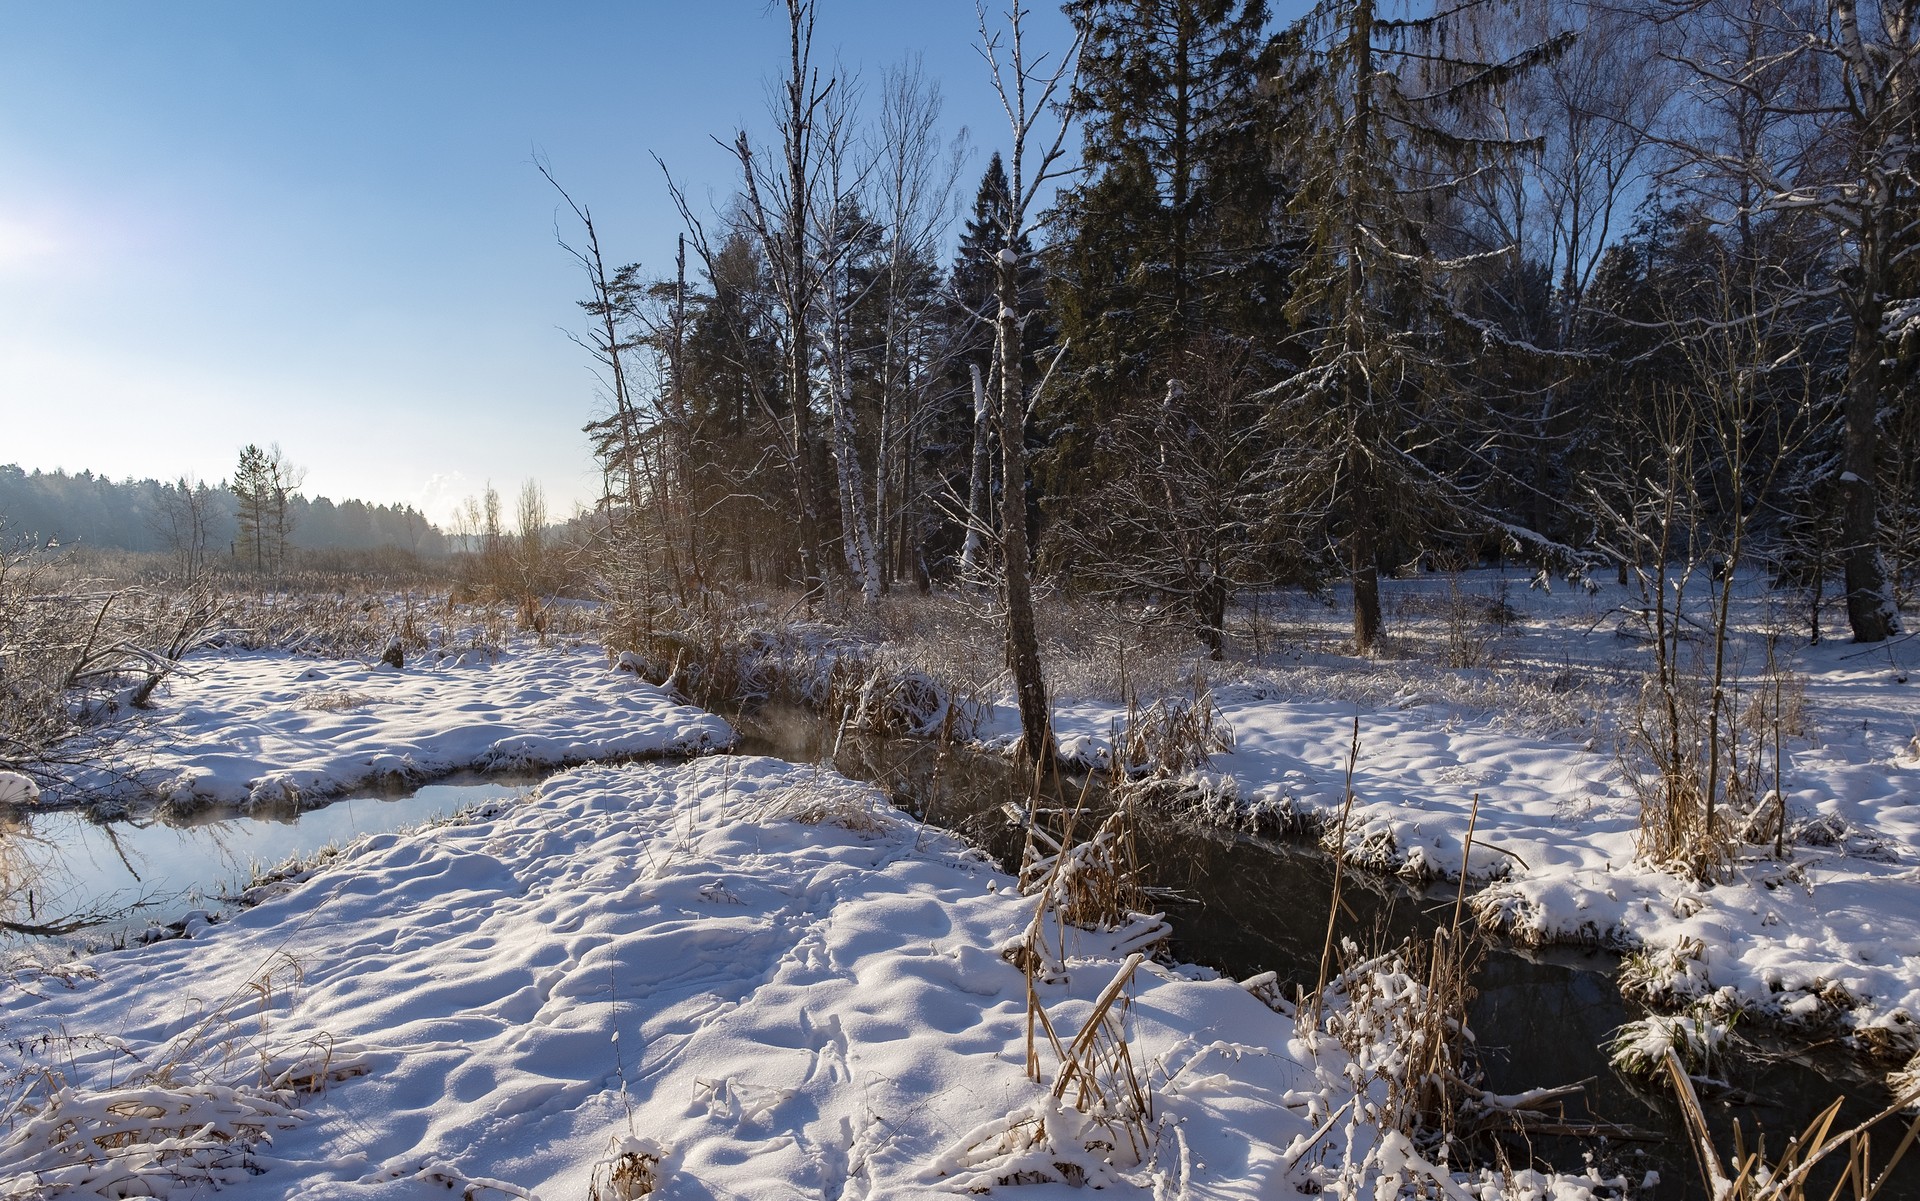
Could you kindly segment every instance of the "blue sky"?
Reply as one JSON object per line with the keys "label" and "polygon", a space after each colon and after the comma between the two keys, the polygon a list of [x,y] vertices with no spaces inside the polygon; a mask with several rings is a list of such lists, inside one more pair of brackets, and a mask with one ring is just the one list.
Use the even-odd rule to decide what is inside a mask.
{"label": "blue sky", "polygon": [[[557,513],[593,497],[597,481],[579,428],[597,409],[595,380],[561,327],[575,325],[582,281],[554,241],[555,197],[530,164],[536,150],[595,215],[616,258],[669,270],[676,224],[648,151],[658,152],[697,196],[725,200],[733,164],[711,137],[766,130],[765,93],[784,56],[784,19],[759,0],[540,3],[226,0],[0,0],[0,462],[124,475],[225,477],[242,443],[276,441],[308,472],[308,493],[417,504],[436,518],[490,480],[510,497],[525,477],[541,480]],[[918,51],[945,91],[948,135],[970,126],[975,154],[960,188],[968,201],[988,152],[1004,140],[1004,120],[979,61],[971,0],[822,0],[815,57],[842,61],[876,83],[882,68]],[[1065,20],[1045,2],[1030,17],[1034,46],[1065,47]]]}

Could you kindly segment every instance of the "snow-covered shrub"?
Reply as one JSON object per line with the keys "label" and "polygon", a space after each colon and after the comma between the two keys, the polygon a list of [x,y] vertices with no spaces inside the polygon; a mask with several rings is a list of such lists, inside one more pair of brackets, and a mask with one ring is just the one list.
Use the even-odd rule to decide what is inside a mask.
{"label": "snow-covered shrub", "polygon": [[0,1194],[23,1201],[68,1197],[116,1197],[165,1194],[178,1181],[217,1187],[250,1178],[252,1148],[276,1130],[296,1125],[300,1116],[292,1090],[193,1084],[169,1086],[148,1083],[94,1091],[61,1087],[37,1105],[28,1105],[0,1144],[0,1160],[9,1165],[9,1174],[0,1178]]}
{"label": "snow-covered shrub", "polygon": [[1270,996],[1271,982],[1257,978],[1247,983],[1267,990],[1269,1004],[1284,1013],[1296,1011],[1301,1033],[1313,1051],[1324,1091],[1315,1134],[1300,1137],[1287,1151],[1321,1193],[1342,1198],[1450,1197],[1513,1198],[1590,1197],[1599,1189],[1619,1190],[1621,1182],[1592,1174],[1567,1176],[1484,1170],[1464,1177],[1453,1168],[1465,1141],[1481,1136],[1567,1130],[1560,1101],[1580,1087],[1547,1088],[1513,1096],[1497,1096],[1482,1090],[1465,1017],[1481,947],[1478,938],[1458,925],[1437,931],[1431,942],[1411,938],[1390,951],[1366,956],[1350,939],[1343,942],[1344,969],[1317,994],[1296,1007]]}
{"label": "snow-covered shrub", "polygon": [[1507,600],[1504,580],[1498,593],[1492,597],[1463,593],[1457,579],[1450,579],[1448,595],[1442,612],[1443,630],[1442,660],[1446,666],[1462,669],[1482,668],[1490,664],[1493,646],[1502,631],[1518,621],[1518,615]]}
{"label": "snow-covered shrub", "polygon": [[1346,966],[1310,1004],[1310,1011],[1347,1056],[1345,1075],[1360,1096],[1355,1110],[1384,1129],[1418,1136],[1421,1144],[1441,1148],[1454,1134],[1458,1113],[1476,1075],[1465,1014],[1474,994],[1471,978],[1480,957],[1477,943],[1463,930],[1441,928],[1431,942],[1410,938],[1389,952],[1364,957],[1350,939],[1343,944]]}
{"label": "snow-covered shrub", "polygon": [[882,647],[876,653],[849,655],[835,659],[830,668],[826,712],[836,715],[844,728],[881,735],[925,737],[944,733],[950,737],[969,737],[978,726],[981,706],[955,703],[933,678],[918,668],[890,661],[899,658]]}
{"label": "snow-covered shrub", "polygon": [[64,1039],[41,1049],[66,1058],[60,1067],[44,1066],[24,1072],[8,1083],[18,1089],[0,1116],[0,1195],[27,1201],[66,1197],[167,1196],[178,1183],[216,1189],[255,1175],[255,1148],[306,1117],[299,1102],[333,1083],[368,1072],[367,1056],[360,1048],[336,1044],[329,1036],[278,1038],[266,1016],[295,969],[285,956],[277,956],[242,988],[146,1059],[116,1039]]}
{"label": "snow-covered shrub", "polygon": [[1651,1080],[1665,1071],[1666,1055],[1670,1049],[1690,1071],[1708,1072],[1727,1037],[1725,1027],[1708,1014],[1687,1013],[1677,1015],[1654,1015],[1628,1023],[1616,1030],[1608,1046],[1609,1060],[1613,1067],[1625,1075]]}
{"label": "snow-covered shrub", "polygon": [[1708,987],[1705,965],[1701,961],[1706,949],[1700,939],[1682,935],[1670,946],[1641,948],[1628,952],[1623,958],[1617,979],[1622,995],[1650,1004],[1670,1004],[1695,998]]}
{"label": "snow-covered shrub", "polygon": [[1109,1124],[1050,1095],[972,1129],[930,1166],[928,1174],[956,1192],[984,1193],[998,1186],[1056,1183],[1099,1189],[1124,1186],[1127,1181],[1116,1169],[1112,1158],[1116,1149]]}

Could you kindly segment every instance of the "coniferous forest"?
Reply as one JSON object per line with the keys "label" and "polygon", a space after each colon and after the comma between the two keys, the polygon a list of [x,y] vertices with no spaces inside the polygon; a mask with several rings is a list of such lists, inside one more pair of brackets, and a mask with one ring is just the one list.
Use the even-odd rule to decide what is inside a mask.
{"label": "coniferous forest", "polygon": [[[287,548],[365,550],[389,547],[413,554],[436,555],[448,550],[446,536],[412,506],[372,504],[354,498],[336,502],[324,496],[310,498],[297,491],[298,482],[261,480],[244,451],[233,481],[210,484],[196,480],[113,480],[87,472],[27,471],[14,464],[0,464],[0,508],[9,538],[27,538],[39,543],[195,557],[209,562],[232,560],[251,567],[275,567]],[[275,545],[274,564],[262,561],[269,532]]]}
{"label": "coniferous forest", "polygon": [[[1546,0],[1403,6],[1328,0],[1286,25],[1260,0],[1069,0],[1075,44],[1039,46],[983,14],[984,74],[1008,99],[1009,128],[975,132],[988,162],[968,168],[940,131],[941,87],[909,65],[862,79],[835,74],[812,43],[815,4],[789,0],[790,45],[766,135],[715,130],[738,156],[729,200],[708,213],[663,163],[687,227],[675,246],[603,247],[584,198],[566,197],[589,290],[583,305],[607,404],[589,430],[605,474],[605,515],[657,587],[680,594],[717,581],[795,581],[816,597],[1000,580],[1015,541],[1030,543],[1031,567],[1065,588],[1156,603],[1217,651],[1227,602],[1239,590],[1278,583],[1350,584],[1354,643],[1364,653],[1381,634],[1380,573],[1509,559],[1567,575],[1616,574],[1672,556],[1759,564],[1841,606],[1855,640],[1887,639],[1920,575],[1920,228],[1913,143],[1920,126],[1913,5],[1701,0],[1619,7]],[[959,220],[957,253],[942,255],[950,215]]]}

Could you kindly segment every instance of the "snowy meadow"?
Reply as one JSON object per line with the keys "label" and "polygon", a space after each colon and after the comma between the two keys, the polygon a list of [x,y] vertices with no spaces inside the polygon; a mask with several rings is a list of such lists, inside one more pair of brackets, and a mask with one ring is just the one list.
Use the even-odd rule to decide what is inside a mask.
{"label": "snowy meadow", "polygon": [[[1125,610],[1059,609],[1046,627],[1065,777],[1037,791],[1008,770],[959,826],[996,847],[1004,864],[888,802],[912,804],[903,773],[853,780],[832,765],[853,741],[990,763],[1009,752],[1019,724],[975,601],[953,596],[796,622],[762,600],[668,641],[678,659],[604,649],[590,626],[488,637],[473,613],[396,597],[365,619],[362,656],[274,648],[216,632],[133,705],[89,723],[95,759],[12,780],[11,830],[77,805],[101,818],[291,820],[336,796],[474,771],[657,760],[563,771],[461,815],[261,870],[223,904],[158,900],[140,937],[14,939],[4,988],[8,1195],[428,1196],[886,1196],[1103,1187],[1154,1196],[1428,1193],[1482,1196],[1677,1195],[1696,1184],[1686,1155],[1635,1154],[1632,1127],[1662,1118],[1580,1103],[1569,1079],[1502,1096],[1485,1088],[1465,1022],[1484,948],[1603,948],[1643,1018],[1618,1030],[1612,1050],[1623,1085],[1666,1094],[1677,1066],[1726,1154],[1746,1060],[1843,1042],[1850,1122],[1897,1103],[1920,987],[1920,906],[1909,905],[1920,776],[1907,646],[1801,648],[1787,664],[1796,705],[1779,749],[1786,829],[1758,824],[1718,879],[1646,859],[1626,726],[1649,651],[1623,594],[1529,588],[1525,575],[1481,572],[1390,583],[1399,655],[1352,658],[1328,598],[1276,593],[1235,612],[1235,655],[1218,662]],[[1218,840],[1277,840],[1321,853],[1350,897],[1299,901],[1335,918],[1302,956],[1236,977],[1171,955],[1189,916],[1149,827],[1170,821]],[[786,760],[725,752],[766,705],[810,715],[809,741]],[[1742,660],[1760,662],[1779,600],[1756,581],[1740,590]],[[1390,936],[1352,906],[1395,890],[1437,919]],[[1309,875],[1235,882],[1283,895]]]}

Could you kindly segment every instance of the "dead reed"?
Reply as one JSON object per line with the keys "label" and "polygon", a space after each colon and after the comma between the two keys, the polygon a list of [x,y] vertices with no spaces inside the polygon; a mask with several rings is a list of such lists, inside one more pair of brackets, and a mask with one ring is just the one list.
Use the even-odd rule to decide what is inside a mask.
{"label": "dead reed", "polygon": [[[1056,1065],[1048,1103],[1014,1117],[991,1132],[997,1155],[1013,1155],[1042,1166],[1010,1169],[998,1184],[1057,1179],[1087,1184],[1086,1155],[1103,1164],[1127,1166],[1141,1164],[1151,1151],[1152,1096],[1130,1050],[1128,987],[1150,948],[1169,933],[1161,914],[1141,913],[1145,900],[1131,827],[1131,811],[1123,802],[1101,819],[1092,836],[1078,841],[1075,833],[1089,818],[1090,776],[1072,807],[1050,812],[1062,820],[1058,836],[1042,829],[1037,780],[1024,814],[1012,810],[1028,831],[1019,886],[1036,901],[1027,928],[1001,951],[1025,975],[1027,1004],[1027,1073],[1036,1083],[1045,1079],[1040,1048],[1042,1037]],[[1066,976],[1070,929],[1101,933],[1104,951],[1127,956],[1096,998],[1078,1033],[1066,1036],[1040,997],[1041,982]],[[1060,1158],[1032,1154],[1049,1149],[1063,1153]]]}
{"label": "dead reed", "polygon": [[607,1156],[595,1165],[590,1178],[589,1201],[632,1201],[653,1194],[661,1182],[660,1169],[665,1157],[664,1149],[649,1139],[630,1136],[613,1138]]}
{"label": "dead reed", "polygon": [[1763,1133],[1751,1147],[1739,1120],[1733,1121],[1731,1153],[1723,1153],[1709,1127],[1687,1069],[1676,1052],[1668,1048],[1662,1062],[1681,1107],[1704,1183],[1716,1201],[1807,1201],[1814,1171],[1820,1164],[1838,1158],[1841,1175],[1826,1193],[1826,1201],[1849,1197],[1856,1201],[1873,1201],[1920,1134],[1920,1115],[1910,1120],[1891,1154],[1875,1169],[1871,1133],[1883,1123],[1906,1116],[1902,1112],[1913,1104],[1912,1096],[1902,1096],[1876,1114],[1853,1127],[1834,1129],[1845,1097],[1838,1097],[1810,1122],[1800,1135],[1790,1139],[1778,1157],[1769,1158]]}
{"label": "dead reed", "polygon": [[[333,1083],[369,1071],[365,1056],[356,1048],[338,1046],[326,1034],[286,1037],[278,1033],[270,1015],[299,983],[299,964],[282,951],[208,1010],[200,1019],[146,1058],[116,1039],[46,1041],[43,1048],[66,1059],[23,1067],[6,1082],[13,1094],[0,1111],[0,1159],[9,1174],[0,1176],[0,1195],[32,1201],[83,1193],[104,1196],[165,1195],[176,1183],[216,1188],[250,1178],[254,1148],[305,1117],[299,1103]],[[91,1066],[90,1079],[68,1079],[81,1070],[74,1048],[86,1048],[105,1064]]]}

